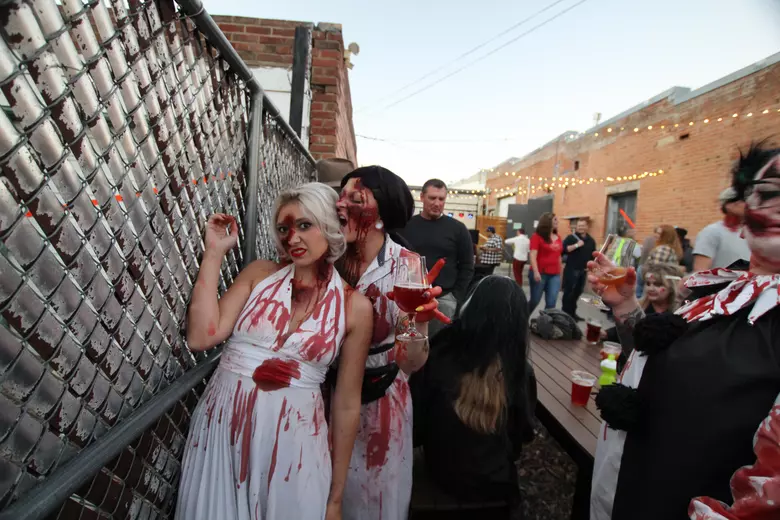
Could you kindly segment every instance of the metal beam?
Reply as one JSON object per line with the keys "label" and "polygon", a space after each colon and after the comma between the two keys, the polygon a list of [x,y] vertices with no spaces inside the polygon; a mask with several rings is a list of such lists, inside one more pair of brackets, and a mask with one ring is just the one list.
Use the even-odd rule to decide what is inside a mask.
{"label": "metal beam", "polygon": [[247,166],[247,185],[244,200],[246,204],[244,219],[244,240],[242,252],[243,266],[247,266],[257,258],[257,252],[256,241],[258,225],[259,203],[258,192],[261,163],[261,151],[263,143],[263,111],[265,99],[261,91],[252,95],[252,103],[250,115]]}
{"label": "metal beam", "polygon": [[306,25],[296,27],[293,51],[293,59],[291,92],[290,115],[289,120],[291,126],[300,139],[302,137],[303,117],[306,84],[309,77],[311,56],[312,28],[313,27]]}

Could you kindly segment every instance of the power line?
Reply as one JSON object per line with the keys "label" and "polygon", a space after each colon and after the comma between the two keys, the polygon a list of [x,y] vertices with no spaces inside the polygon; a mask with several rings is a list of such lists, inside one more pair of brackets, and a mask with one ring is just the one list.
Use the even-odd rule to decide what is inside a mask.
{"label": "power line", "polygon": [[487,53],[461,67],[450,73],[396,101],[381,108],[384,110],[391,108],[425,91],[479,62],[494,54],[500,50],[528,35],[558,18],[580,5],[588,0],[581,0],[560,12],[554,16],[544,21]]}
{"label": "power line", "polygon": [[[376,103],[378,104],[393,97],[398,94],[417,84],[423,80],[445,69],[450,66],[500,38],[508,33],[521,26],[566,0],[558,0],[540,10],[508,28],[486,41],[474,47],[446,63],[414,80],[380,99]],[[356,111],[360,112],[370,107],[364,107]]]}
{"label": "power line", "polygon": [[481,143],[519,141],[521,138],[506,138],[484,139],[393,139],[376,137],[356,134],[356,137],[374,141],[391,143]]}

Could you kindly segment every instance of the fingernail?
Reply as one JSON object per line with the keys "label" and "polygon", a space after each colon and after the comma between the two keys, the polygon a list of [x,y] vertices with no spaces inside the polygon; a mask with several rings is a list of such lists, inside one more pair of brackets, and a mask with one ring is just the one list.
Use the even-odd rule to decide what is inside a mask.
{"label": "fingernail", "polygon": [[420,306],[415,309],[416,312],[422,312],[423,310],[423,306]]}

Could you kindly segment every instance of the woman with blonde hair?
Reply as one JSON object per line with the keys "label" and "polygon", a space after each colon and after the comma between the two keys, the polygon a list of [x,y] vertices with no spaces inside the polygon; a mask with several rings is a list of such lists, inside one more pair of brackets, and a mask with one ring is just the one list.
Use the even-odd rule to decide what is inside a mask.
{"label": "woman with blonde hair", "polygon": [[[259,259],[243,269],[225,294],[219,297],[220,266],[227,252],[236,246],[239,232],[234,218],[220,213],[210,216],[205,230],[205,249],[188,312],[187,343],[192,351],[205,351],[227,341],[221,360],[193,415],[184,456],[175,518],[184,520],[221,518],[294,519],[316,520],[341,518],[341,502],[360,415],[361,383],[371,335],[371,305],[367,298],[349,288],[332,265],[347,248],[335,208],[337,193],[325,184],[310,183],[282,193],[276,201],[274,234],[283,264]],[[331,405],[330,433],[320,389],[328,368],[338,355],[340,371]]]}
{"label": "woman with blonde hair", "polygon": [[647,264],[671,264],[679,266],[680,261],[683,257],[683,251],[678,234],[674,227],[669,225],[661,225],[656,228],[655,233],[656,243],[647,260]]}

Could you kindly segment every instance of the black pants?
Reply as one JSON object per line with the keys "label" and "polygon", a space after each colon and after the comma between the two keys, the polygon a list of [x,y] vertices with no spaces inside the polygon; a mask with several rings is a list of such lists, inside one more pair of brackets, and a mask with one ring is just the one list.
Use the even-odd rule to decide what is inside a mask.
{"label": "black pants", "polygon": [[563,284],[562,310],[571,316],[576,315],[577,303],[583,292],[587,275],[586,269],[571,269],[567,266],[564,270],[563,280]]}

